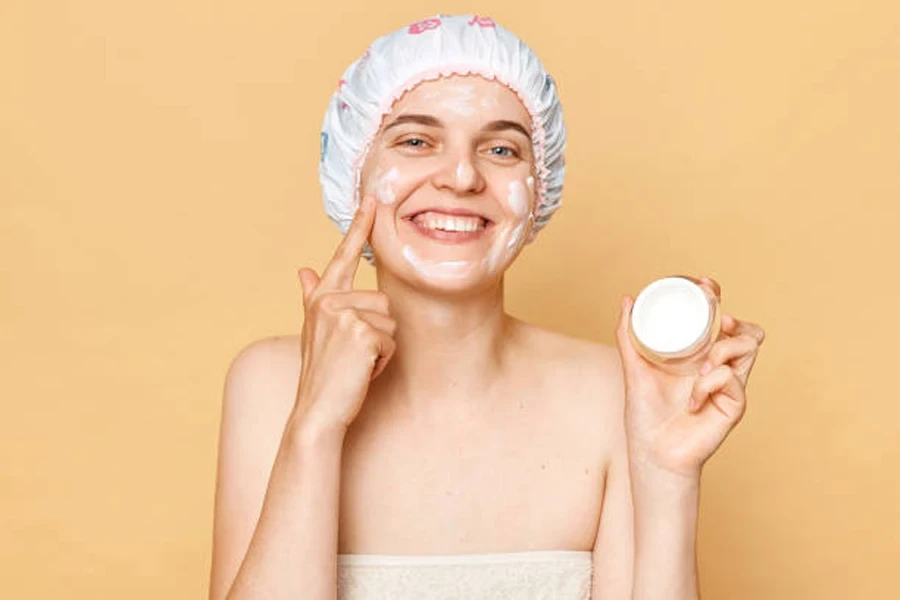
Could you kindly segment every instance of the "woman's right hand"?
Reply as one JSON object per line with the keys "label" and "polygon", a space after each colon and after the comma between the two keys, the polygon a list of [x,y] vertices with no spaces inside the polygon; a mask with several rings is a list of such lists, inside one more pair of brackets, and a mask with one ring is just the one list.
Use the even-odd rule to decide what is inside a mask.
{"label": "woman's right hand", "polygon": [[304,419],[312,419],[319,427],[346,429],[358,413],[365,399],[370,381],[380,374],[394,353],[396,322],[389,314],[388,297],[377,291],[352,290],[352,285],[362,251],[373,226],[375,215],[374,198],[365,197],[350,227],[320,279],[314,270],[307,268],[298,271],[302,287],[305,318],[301,337],[302,363],[298,392],[298,407],[302,407]]}

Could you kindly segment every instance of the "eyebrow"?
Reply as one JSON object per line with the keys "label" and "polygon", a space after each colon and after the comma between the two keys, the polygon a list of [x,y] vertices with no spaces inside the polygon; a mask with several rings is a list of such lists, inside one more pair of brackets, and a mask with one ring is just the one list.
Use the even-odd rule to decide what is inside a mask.
{"label": "eyebrow", "polygon": [[507,130],[513,130],[520,133],[530,140],[531,136],[530,132],[518,122],[506,120],[497,120],[489,123],[483,127],[483,131],[496,132]]}
{"label": "eyebrow", "polygon": [[414,123],[427,126],[436,127],[443,127],[443,124],[436,118],[430,115],[418,114],[399,115],[393,122],[386,126],[384,130],[385,132],[394,127],[400,125],[407,123]]}
{"label": "eyebrow", "polygon": [[[443,128],[444,124],[438,119],[430,115],[420,114],[399,115],[395,120],[385,127],[385,132],[394,127],[407,123],[413,123],[433,127]],[[507,120],[495,120],[485,125],[482,130],[488,132],[496,132],[508,130],[516,131],[520,133],[531,141],[531,135],[527,129],[518,122]]]}

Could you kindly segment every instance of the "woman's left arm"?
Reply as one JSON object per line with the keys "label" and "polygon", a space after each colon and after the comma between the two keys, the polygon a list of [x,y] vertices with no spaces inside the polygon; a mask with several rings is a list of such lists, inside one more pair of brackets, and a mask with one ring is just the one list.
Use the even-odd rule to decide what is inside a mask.
{"label": "woman's left arm", "polygon": [[[765,335],[760,326],[722,315],[720,335],[710,351],[705,365],[699,373],[691,375],[675,375],[665,372],[640,356],[631,344],[626,326],[634,300],[627,296],[623,300],[617,338],[625,380],[625,423],[634,525],[634,600],[695,600],[699,598],[696,561],[696,536],[702,467],[745,413],[747,381]],[[704,278],[696,283],[709,286],[720,296],[719,286],[714,280]]]}

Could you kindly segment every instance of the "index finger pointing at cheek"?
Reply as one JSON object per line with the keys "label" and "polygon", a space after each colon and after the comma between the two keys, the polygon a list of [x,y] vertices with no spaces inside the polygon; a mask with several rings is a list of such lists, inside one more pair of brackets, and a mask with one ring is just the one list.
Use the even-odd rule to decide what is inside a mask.
{"label": "index finger pointing at cheek", "polygon": [[328,289],[351,289],[362,251],[372,229],[375,217],[374,200],[367,195],[363,200],[348,230],[322,275],[320,286],[324,285]]}

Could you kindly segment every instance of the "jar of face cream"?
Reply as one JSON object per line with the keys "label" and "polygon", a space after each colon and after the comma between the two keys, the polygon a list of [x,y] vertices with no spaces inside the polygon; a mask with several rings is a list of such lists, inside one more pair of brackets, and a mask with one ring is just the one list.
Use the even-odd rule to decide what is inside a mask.
{"label": "jar of face cream", "polygon": [[698,373],[712,345],[718,338],[721,326],[719,301],[713,289],[706,284],[685,276],[671,276],[654,281],[643,289],[636,298],[631,311],[628,331],[632,344],[641,356],[669,373],[682,375]]}

